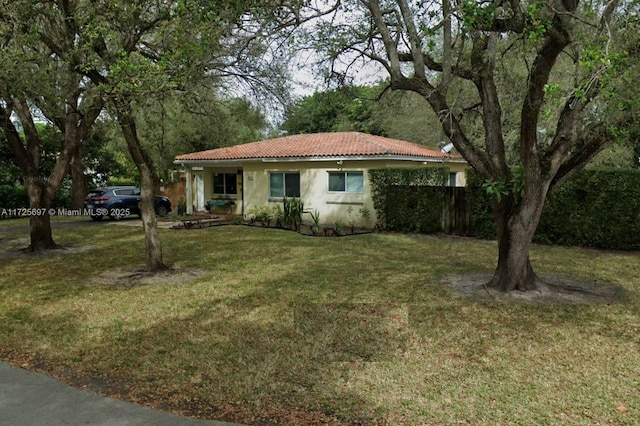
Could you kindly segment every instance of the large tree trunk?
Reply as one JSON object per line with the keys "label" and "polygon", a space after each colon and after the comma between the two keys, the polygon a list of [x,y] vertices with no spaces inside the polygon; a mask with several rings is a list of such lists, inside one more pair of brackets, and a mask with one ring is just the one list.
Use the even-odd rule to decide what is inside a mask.
{"label": "large tree trunk", "polygon": [[30,244],[27,250],[32,251],[55,249],[60,247],[55,242],[52,236],[52,231],[50,217],[47,211],[51,205],[53,197],[54,191],[46,189],[47,184],[41,185],[37,182],[41,179],[35,176],[26,179],[26,183],[29,200],[30,211],[38,213],[30,215]]}
{"label": "large tree trunk", "polygon": [[72,209],[83,209],[84,201],[88,190],[84,168],[82,160],[82,151],[79,143],[73,154],[71,161],[72,193],[71,198]]}
{"label": "large tree trunk", "polygon": [[156,271],[166,269],[162,259],[162,249],[157,224],[154,205],[155,189],[157,180],[155,174],[152,161],[146,152],[142,147],[138,137],[134,119],[127,105],[117,104],[116,109],[118,113],[118,120],[130,153],[140,172],[141,182],[141,215],[145,234],[146,252],[146,268],[150,271]]}
{"label": "large tree trunk", "polygon": [[162,259],[162,248],[158,230],[154,204],[156,180],[155,175],[146,165],[139,166],[141,177],[141,216],[145,233],[146,253],[146,265],[148,270],[154,271],[166,269]]}
{"label": "large tree trunk", "polygon": [[51,217],[47,214],[39,216],[31,216],[30,221],[30,244],[28,248],[29,251],[49,250],[51,249],[60,248],[53,239],[50,218]]}
{"label": "large tree trunk", "polygon": [[533,237],[537,228],[542,213],[548,185],[540,176],[537,180],[532,178],[537,184],[527,184],[527,192],[523,198],[516,200],[509,196],[494,204],[494,214],[496,221],[498,248],[498,263],[493,276],[488,286],[503,292],[516,290],[523,291],[528,291],[537,289],[541,283],[531,264],[529,255]]}
{"label": "large tree trunk", "polygon": [[498,262],[493,277],[487,286],[506,292],[514,290],[527,291],[537,289],[538,278],[531,265],[529,253],[532,238],[535,227],[522,223],[519,216],[511,216],[499,210],[496,214],[496,220],[498,244]]}

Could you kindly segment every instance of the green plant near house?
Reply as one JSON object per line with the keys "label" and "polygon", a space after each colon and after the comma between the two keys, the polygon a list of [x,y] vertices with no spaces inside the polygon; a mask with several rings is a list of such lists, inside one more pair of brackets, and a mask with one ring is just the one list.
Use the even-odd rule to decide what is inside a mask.
{"label": "green plant near house", "polygon": [[318,232],[319,228],[320,220],[320,213],[317,209],[312,210],[314,211],[308,210],[304,212],[308,214],[311,216],[312,221],[312,225],[311,230],[314,235]]}
{"label": "green plant near house", "polygon": [[344,227],[342,223],[337,221],[334,224],[334,234],[337,236],[339,236],[343,234]]}
{"label": "green plant near house", "polygon": [[356,221],[354,215],[354,211],[353,206],[348,206],[347,210],[348,224],[352,234],[355,232],[355,227]]}
{"label": "green plant near house", "polygon": [[283,227],[284,218],[284,214],[282,206],[280,204],[276,204],[276,205],[272,207],[273,218],[275,219],[276,227]]}
{"label": "green plant near house", "polygon": [[359,209],[359,211],[362,221],[362,226],[364,227],[368,227],[369,225],[369,221],[371,214],[370,215],[370,210],[365,206],[364,206]]}
{"label": "green plant near house", "polygon": [[285,197],[282,204],[283,210],[283,227],[290,228],[299,231],[302,220],[302,216],[304,212],[304,203],[300,199],[296,198],[289,198]]}
{"label": "green plant near house", "polygon": [[182,216],[182,215],[186,214],[187,208],[186,203],[186,199],[183,197],[181,197],[178,202],[177,211],[178,215]]}
{"label": "green plant near house", "polygon": [[273,213],[271,208],[267,206],[255,206],[248,211],[251,222],[259,223],[263,226],[269,226],[273,218]]}

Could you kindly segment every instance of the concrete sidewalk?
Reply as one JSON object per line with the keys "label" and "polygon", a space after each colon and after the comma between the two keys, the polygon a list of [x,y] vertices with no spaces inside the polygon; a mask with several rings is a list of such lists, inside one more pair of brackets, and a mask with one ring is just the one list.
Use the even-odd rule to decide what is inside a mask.
{"label": "concrete sidewalk", "polygon": [[232,426],[232,423],[188,419],[146,407],[98,395],[94,393],[77,389],[43,375],[8,365],[0,362],[0,426],[30,426],[95,425],[118,426],[145,425],[164,426]]}

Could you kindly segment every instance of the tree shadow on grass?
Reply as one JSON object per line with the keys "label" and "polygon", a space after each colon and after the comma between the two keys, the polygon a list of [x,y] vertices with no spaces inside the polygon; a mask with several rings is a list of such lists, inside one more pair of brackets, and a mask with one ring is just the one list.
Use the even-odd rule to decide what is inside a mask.
{"label": "tree shadow on grass", "polygon": [[491,278],[491,274],[473,273],[446,276],[442,281],[442,286],[457,294],[465,296],[478,301],[485,301],[489,300],[510,303],[521,303],[539,305],[586,304],[606,304],[623,303],[629,300],[629,293],[621,286],[596,280],[553,274],[542,275],[541,280],[537,290],[525,291],[512,291],[504,293],[485,286]]}
{"label": "tree shadow on grass", "polygon": [[[339,386],[338,382],[353,369],[367,362],[397,361],[406,348],[407,317],[403,305],[395,303],[304,303],[309,295],[319,292],[339,292],[342,301],[364,288],[380,295],[390,293],[390,288],[375,283],[350,281],[326,283],[306,282],[304,277],[312,277],[318,269],[327,269],[326,261],[314,257],[305,262],[305,268],[271,280],[257,282],[252,290],[235,297],[195,301],[197,311],[178,319],[162,320],[150,327],[130,332],[126,323],[115,321],[111,331],[105,329],[102,343],[76,356],[83,359],[96,359],[95,368],[82,362],[85,376],[95,377],[96,390],[114,393],[114,388],[127,399],[144,401],[149,404],[202,417],[225,419],[250,423],[275,421],[296,424],[341,421],[356,423],[374,424],[379,417],[378,409],[369,402],[364,394]],[[198,259],[216,257],[220,254],[200,250],[193,254]],[[127,281],[123,288],[151,283]],[[290,303],[279,300],[277,295],[286,293]],[[370,262],[356,267],[370,268]],[[278,313],[262,314],[275,308]],[[296,245],[286,250],[297,250]]]}
{"label": "tree shadow on grass", "polygon": [[[395,305],[357,304],[302,304],[293,307],[264,304],[259,294],[236,298],[212,299],[202,303],[187,315],[168,315],[148,326],[142,327],[125,319],[114,319],[100,334],[100,340],[85,340],[74,331],[78,321],[72,316],[61,318],[41,318],[39,327],[70,327],[73,332],[62,337],[77,340],[73,347],[58,357],[43,354],[42,368],[72,384],[108,395],[195,417],[232,421],[250,424],[377,424],[381,415],[365,395],[338,385],[341,380],[365,361],[392,361],[405,346],[404,336],[394,336],[394,330],[406,328],[406,319]],[[38,321],[34,312],[14,312],[19,321]]]}
{"label": "tree shadow on grass", "polygon": [[307,303],[295,305],[294,313],[295,329],[310,346],[309,356],[314,360],[329,362],[375,362],[395,360],[406,351],[408,322],[406,312],[402,305],[374,303]]}

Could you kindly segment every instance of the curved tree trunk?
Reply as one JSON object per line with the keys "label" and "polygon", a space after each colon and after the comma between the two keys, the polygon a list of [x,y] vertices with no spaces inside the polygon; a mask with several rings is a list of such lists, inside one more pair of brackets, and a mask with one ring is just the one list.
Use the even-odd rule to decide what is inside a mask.
{"label": "curved tree trunk", "polygon": [[116,103],[116,109],[118,113],[118,120],[130,153],[140,172],[141,182],[141,215],[145,234],[146,254],[146,268],[150,271],[155,271],[162,270],[167,268],[162,259],[162,250],[155,213],[154,202],[156,179],[152,161],[146,152],[142,147],[138,137],[134,119],[128,106],[124,104]]}

